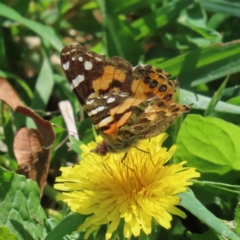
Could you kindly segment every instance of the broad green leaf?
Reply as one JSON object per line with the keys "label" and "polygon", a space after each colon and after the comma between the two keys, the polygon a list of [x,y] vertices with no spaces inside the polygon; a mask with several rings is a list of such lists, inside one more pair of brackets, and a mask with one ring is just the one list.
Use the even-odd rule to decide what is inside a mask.
{"label": "broad green leaf", "polygon": [[201,6],[207,10],[214,12],[220,12],[224,13],[228,15],[232,15],[238,17],[240,17],[240,3],[237,1],[235,2],[223,0],[200,0],[200,2]]}
{"label": "broad green leaf", "polygon": [[223,94],[223,92],[228,81],[228,78],[226,78],[224,82],[223,82],[219,88],[214,94],[207,108],[204,113],[204,116],[208,116],[211,115],[211,114],[214,110],[217,104],[221,98]]}
{"label": "broad green leaf", "polygon": [[61,51],[62,47],[62,45],[59,39],[54,32],[54,31],[55,30],[48,26],[46,26],[38,22],[25,18],[18,13],[18,12],[4,4],[0,3],[0,16],[2,16],[12,20],[20,23],[24,25],[33,31],[37,34],[43,39],[50,44],[51,44],[51,46],[59,52]]}
{"label": "broad green leaf", "polygon": [[199,115],[193,115],[189,114],[186,118],[178,134],[176,143],[178,147],[174,156],[176,161],[179,162],[185,160],[187,161],[189,166],[196,167],[199,172],[209,172],[223,174],[233,170],[240,170],[240,151],[239,144],[240,128],[235,125],[213,117],[203,117]]}
{"label": "broad green leaf", "polygon": [[170,3],[167,5],[163,7],[156,9],[152,12],[136,20],[132,23],[131,22],[131,26],[133,29],[133,33],[135,37],[135,40],[137,40],[150,35],[156,31],[157,29],[162,27],[168,24],[179,15],[180,11],[186,8],[191,4],[194,3],[190,0],[186,0],[184,1],[177,1]]}
{"label": "broad green leaf", "polygon": [[35,239],[42,239],[47,233],[50,230],[47,221],[45,213],[40,204],[40,192],[38,187],[36,183],[31,180],[28,180],[23,176],[12,173],[0,167],[0,183],[1,187],[0,196],[0,225],[4,225],[8,227],[11,231],[11,232],[17,234],[18,240]]}
{"label": "broad green leaf", "polygon": [[236,97],[230,99],[226,102],[239,106],[240,106],[240,96],[236,96]]}
{"label": "broad green leaf", "polygon": [[[180,91],[180,95],[181,103],[186,104],[192,103],[194,104],[193,107],[195,109],[203,110],[207,109],[208,106],[211,100],[211,98],[198,94],[182,89]],[[215,109],[215,111],[223,112],[225,113],[240,114],[240,107],[232,104],[223,102],[224,101],[219,101],[216,106]]]}
{"label": "broad green leaf", "polygon": [[239,237],[231,230],[219,219],[216,217],[196,199],[192,192],[189,191],[184,193],[179,194],[180,200],[181,198],[180,205],[186,209],[199,219],[202,222],[208,226],[208,227],[221,236],[223,236],[227,239],[236,240],[240,240],[240,237]]}
{"label": "broad green leaf", "polygon": [[154,65],[165,70],[170,73],[175,77],[178,77],[182,87],[187,88],[193,87],[201,84],[210,82],[221,77],[229,75],[233,73],[240,72],[240,41],[235,41],[224,44],[216,44],[209,47],[195,50],[186,54],[181,55],[164,62],[158,63],[157,59],[148,62]]}

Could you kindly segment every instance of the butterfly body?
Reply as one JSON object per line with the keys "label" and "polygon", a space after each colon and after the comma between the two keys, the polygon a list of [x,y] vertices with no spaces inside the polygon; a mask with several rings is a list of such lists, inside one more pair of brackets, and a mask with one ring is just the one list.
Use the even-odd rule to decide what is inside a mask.
{"label": "butterfly body", "polygon": [[72,45],[64,48],[61,53],[61,61],[63,69],[71,88],[77,97],[79,101],[95,126],[104,139],[93,151],[104,156],[108,152],[113,152],[122,151],[135,144],[140,139],[150,138],[159,134],[167,129],[179,115],[190,110],[191,105],[179,105],[173,101],[173,94],[179,87],[178,81],[174,80],[168,80],[169,74],[163,70],[156,68],[151,65],[139,65],[134,67],[127,61],[119,57],[113,57],[108,59],[104,56],[88,50],[84,47],[79,45]]}

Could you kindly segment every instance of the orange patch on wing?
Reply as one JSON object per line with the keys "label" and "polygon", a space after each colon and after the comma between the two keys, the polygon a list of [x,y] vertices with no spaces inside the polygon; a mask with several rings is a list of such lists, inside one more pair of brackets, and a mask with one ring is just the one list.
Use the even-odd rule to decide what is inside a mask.
{"label": "orange patch on wing", "polygon": [[103,75],[100,77],[92,81],[93,88],[95,92],[98,92],[100,90],[107,90],[112,82],[113,80],[113,79],[123,83],[124,82],[126,78],[126,74],[122,71],[120,69],[116,69],[116,68],[110,65],[106,65],[104,69]]}
{"label": "orange patch on wing", "polygon": [[110,115],[113,116],[116,114],[120,114],[126,112],[126,110],[133,106],[137,106],[144,101],[140,99],[131,98],[127,98],[121,105],[114,108],[110,110]]}
{"label": "orange patch on wing", "polygon": [[118,121],[110,126],[110,128],[105,131],[104,132],[109,135],[116,135],[117,132],[120,127],[123,126],[130,117],[132,114],[132,112],[126,112]]}
{"label": "orange patch on wing", "polygon": [[[160,75],[156,73],[151,73],[147,76],[153,80],[149,80],[151,81],[157,81],[158,84],[154,88],[150,88],[150,83],[144,83],[143,79],[137,79],[133,80],[131,87],[131,91],[134,93],[134,97],[140,99],[145,100],[149,98],[154,96],[154,97],[158,96],[163,102],[168,103],[172,102],[172,100],[168,101],[165,100],[164,97],[169,94],[172,95],[174,94],[174,87],[171,87],[168,82],[167,75],[163,73]],[[166,85],[167,88],[166,91],[162,92],[158,88],[162,85]]]}
{"label": "orange patch on wing", "polygon": [[148,87],[146,86],[149,86],[145,84],[142,79],[138,79],[133,81],[131,87],[131,91],[133,92],[135,97],[143,100],[146,100],[147,98],[145,93],[147,92]]}
{"label": "orange patch on wing", "polygon": [[100,90],[105,90],[109,88],[109,86],[112,82],[114,74],[115,68],[113,66],[107,65],[106,67],[105,65],[104,71],[102,76],[92,81],[92,85],[95,92],[98,92]]}
{"label": "orange patch on wing", "polygon": [[153,79],[154,79],[160,83],[163,81],[167,80],[168,82],[168,79],[166,75],[165,74],[161,74],[160,73],[161,77],[159,77],[159,74],[155,73],[150,73],[149,76],[150,77]]}
{"label": "orange patch on wing", "polygon": [[117,80],[120,82],[124,82],[126,78],[126,74],[124,73],[125,72],[119,69],[116,69],[114,74],[114,78],[112,79]]}

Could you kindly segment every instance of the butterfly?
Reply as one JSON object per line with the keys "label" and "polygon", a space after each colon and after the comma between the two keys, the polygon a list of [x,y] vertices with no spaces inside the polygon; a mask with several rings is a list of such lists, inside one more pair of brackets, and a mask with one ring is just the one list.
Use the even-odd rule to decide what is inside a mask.
{"label": "butterfly", "polygon": [[179,88],[179,84],[177,80],[167,80],[171,75],[166,72],[151,65],[144,65],[140,64],[134,67],[127,61],[117,56],[106,59],[106,55],[100,55],[87,49],[80,45],[71,45],[63,48],[61,52],[61,63],[63,70],[71,88],[103,139],[92,152],[103,155],[109,152],[113,152],[124,151],[135,144],[140,139],[147,139],[155,136],[165,131],[174,121],[181,114],[187,112],[191,109],[192,104],[186,105],[181,105],[174,102],[173,97],[174,92]]}

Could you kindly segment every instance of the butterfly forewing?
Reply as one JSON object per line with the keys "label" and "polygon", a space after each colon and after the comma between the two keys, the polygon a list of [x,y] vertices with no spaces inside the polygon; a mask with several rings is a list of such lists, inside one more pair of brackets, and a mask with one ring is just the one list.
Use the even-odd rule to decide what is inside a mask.
{"label": "butterfly forewing", "polygon": [[105,63],[105,55],[99,55],[95,53],[90,51],[86,51],[86,48],[79,45],[72,45],[64,48],[61,53],[61,63],[66,77],[72,89],[76,95],[82,105],[84,105],[85,101],[89,96],[91,94],[95,92],[93,88],[93,80],[100,78],[103,74]]}
{"label": "butterfly forewing", "polygon": [[107,60],[104,55],[100,55],[88,50],[84,47],[79,45],[72,45],[64,48],[61,53],[61,63],[66,77],[72,89],[75,93],[81,104],[84,105],[85,102],[91,94],[99,95],[103,95],[111,91],[129,92],[131,88],[131,83],[132,67],[130,63],[119,57],[113,57]]}

